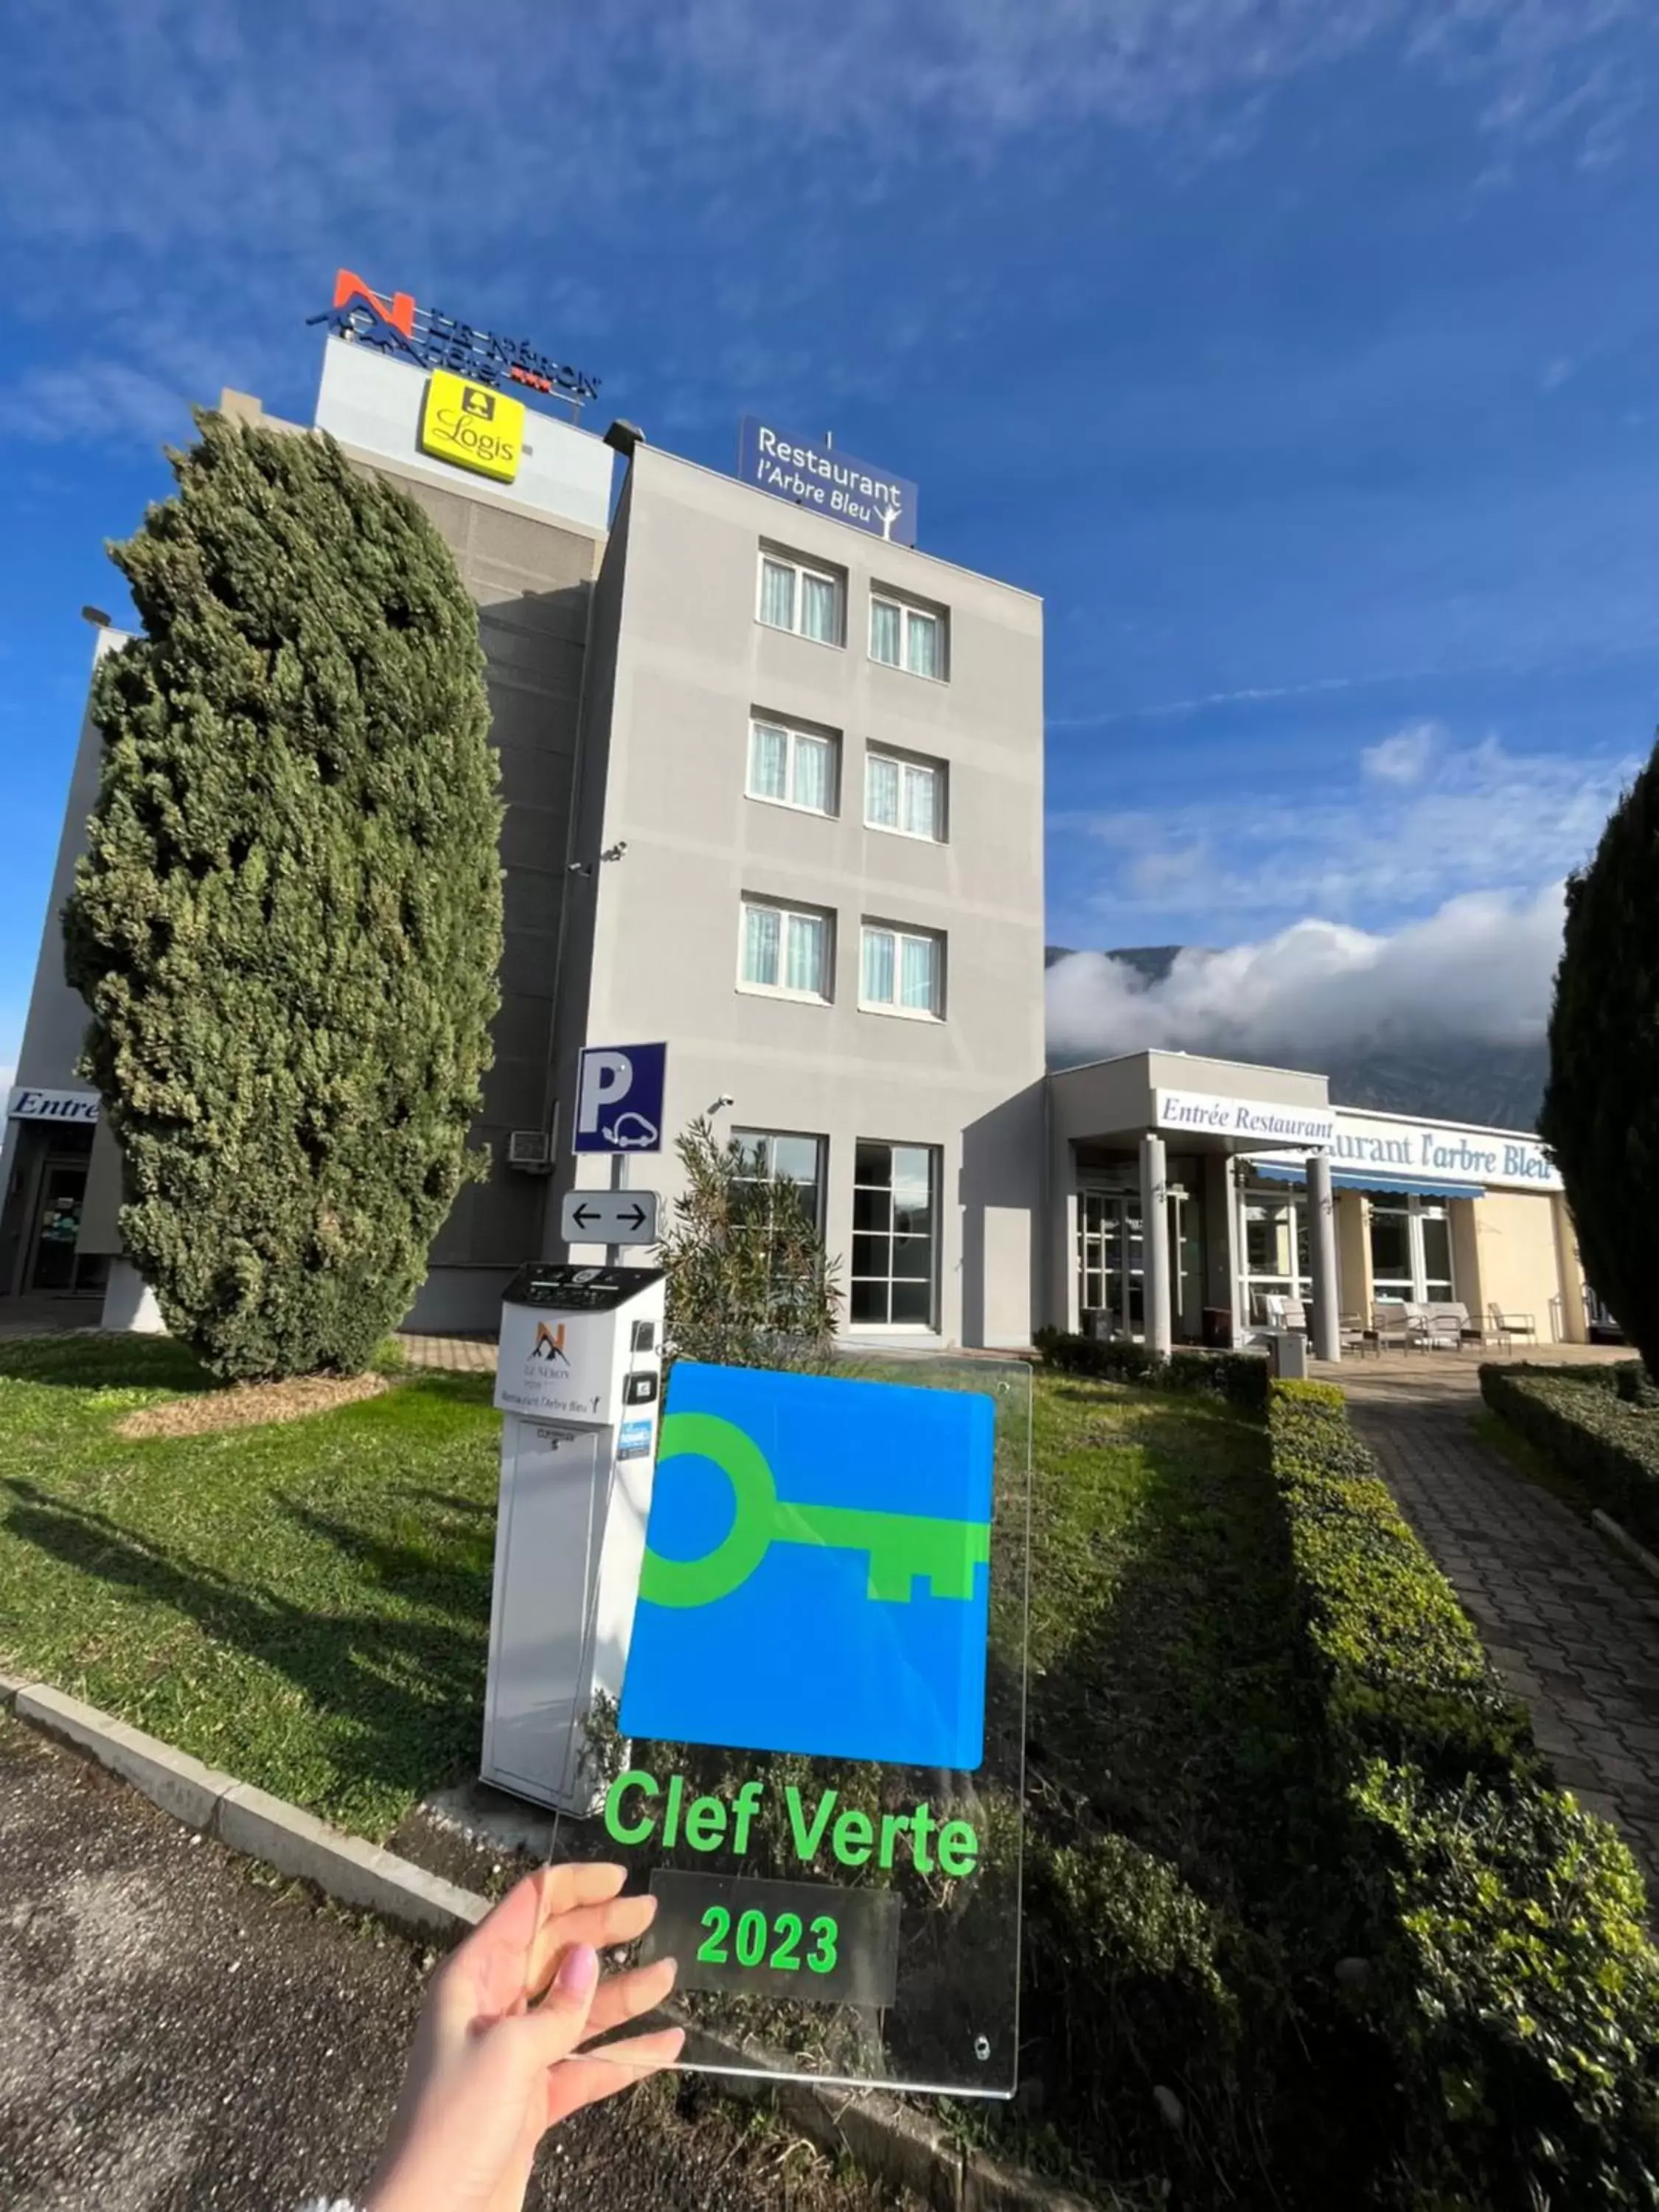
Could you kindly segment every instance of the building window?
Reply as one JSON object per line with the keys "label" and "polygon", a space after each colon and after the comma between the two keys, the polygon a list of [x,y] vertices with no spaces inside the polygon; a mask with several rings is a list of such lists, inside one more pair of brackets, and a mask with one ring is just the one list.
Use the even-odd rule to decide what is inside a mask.
{"label": "building window", "polygon": [[1245,1194],[1243,1210],[1246,1284],[1250,1325],[1261,1327],[1267,1319],[1267,1298],[1275,1297],[1310,1303],[1313,1295],[1305,1197],[1302,1193],[1269,1195],[1256,1189]]}
{"label": "building window", "polygon": [[823,815],[833,815],[837,810],[837,743],[834,738],[756,718],[751,723],[746,789],[750,797]]}
{"label": "building window", "polygon": [[746,1183],[764,1184],[770,1188],[782,1182],[793,1187],[807,1219],[817,1231],[823,1232],[825,1139],[821,1136],[735,1128],[731,1139],[743,1155],[744,1167],[739,1180]]}
{"label": "building window", "polygon": [[1449,1219],[1446,1205],[1411,1196],[1389,1203],[1374,1201],[1370,1207],[1370,1232],[1373,1298],[1377,1301],[1413,1303],[1451,1303],[1455,1297]]}
{"label": "building window", "polygon": [[865,817],[866,825],[926,840],[939,842],[945,836],[945,769],[943,763],[911,759],[872,750],[866,754]]}
{"label": "building window", "polygon": [[765,625],[795,633],[819,642],[839,647],[843,642],[843,579],[833,571],[812,567],[780,551],[763,550],[760,557],[757,617]]}
{"label": "building window", "polygon": [[855,1150],[853,1252],[849,1284],[848,1316],[854,1325],[931,1328],[935,1325],[938,1265],[938,1209],[939,1154],[931,1147],[858,1140]]}
{"label": "building window", "polygon": [[821,1001],[829,998],[830,918],[826,914],[745,898],[743,902],[739,980],[741,988]]}
{"label": "building window", "polygon": [[943,611],[926,609],[892,599],[873,595],[871,602],[870,654],[879,663],[942,681],[946,676],[946,619]]}
{"label": "building window", "polygon": [[865,922],[862,927],[860,1004],[864,1009],[939,1019],[943,1012],[944,938],[937,933],[907,930],[883,923]]}

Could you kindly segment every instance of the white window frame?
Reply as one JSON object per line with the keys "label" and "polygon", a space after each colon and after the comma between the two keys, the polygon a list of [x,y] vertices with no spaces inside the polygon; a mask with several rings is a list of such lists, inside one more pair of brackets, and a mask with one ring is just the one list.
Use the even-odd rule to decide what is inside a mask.
{"label": "white window frame", "polygon": [[[870,616],[866,638],[867,656],[874,664],[927,682],[947,683],[950,678],[951,638],[949,611],[944,607],[914,601],[889,589],[872,586],[870,595]],[[908,650],[909,624],[917,617],[936,624],[939,644],[939,672],[931,676],[909,666]],[[898,659],[891,662],[876,656],[873,648],[876,610],[878,605],[895,609],[900,616],[900,652]]]}
{"label": "white window frame", "polygon": [[[1456,1259],[1449,1204],[1456,1202],[1443,1197],[1425,1198],[1419,1194],[1383,1194],[1369,1193],[1365,1224],[1367,1270],[1371,1280],[1373,1302],[1400,1299],[1413,1304],[1454,1303],[1456,1298]],[[1407,1247],[1411,1279],[1408,1297],[1396,1281],[1379,1288],[1371,1248],[1372,1215],[1378,1211],[1406,1215],[1407,1224]],[[1448,1286],[1444,1293],[1430,1291],[1424,1225],[1426,1218],[1443,1218],[1446,1225]]]}
{"label": "white window frame", "polygon": [[[752,711],[749,721],[749,744],[745,767],[745,796],[757,803],[782,807],[823,819],[839,819],[841,809],[842,739],[838,732],[798,725],[781,717]],[[761,728],[778,731],[787,738],[785,789],[793,788],[796,744],[801,739],[830,747],[829,805],[822,808],[810,806],[788,796],[781,798],[753,788],[755,732]]]}
{"label": "white window frame", "polygon": [[[911,1141],[858,1137],[854,1141],[854,1212],[847,1249],[846,1330],[856,1336],[931,1336],[939,1334],[942,1292],[944,1157],[939,1146]],[[888,1243],[890,1267],[894,1258],[897,1233],[891,1225],[890,1203],[888,1230],[860,1232],[857,1227],[857,1194],[861,1188],[857,1178],[856,1148],[858,1144],[884,1146],[890,1152],[898,1151],[926,1152],[929,1161],[929,1206],[932,1218],[928,1239],[928,1319],[922,1321],[911,1320],[878,1322],[854,1318],[852,1312],[855,1283],[885,1282],[890,1314],[892,1285],[896,1282],[922,1279],[894,1275],[859,1277],[853,1273],[857,1237],[862,1233],[885,1237]]]}
{"label": "white window frame", "polygon": [[[779,547],[762,542],[758,550],[756,574],[755,619],[758,624],[781,635],[789,635],[828,649],[845,649],[848,594],[846,573],[803,558]],[[805,595],[800,586],[803,576],[830,584],[836,595],[837,635],[830,639],[817,639],[800,627]],[[797,584],[793,597],[794,623],[787,627],[768,622],[763,613],[765,569],[768,563],[793,571]]]}
{"label": "white window frame", "polygon": [[[946,933],[913,925],[903,925],[866,915],[860,921],[858,1003],[860,1011],[936,1024],[944,1022],[946,995]],[[878,932],[894,939],[894,975],[896,990],[902,971],[902,945],[906,940],[927,942],[936,948],[934,978],[936,1005],[927,1009],[906,1006],[900,1003],[871,1000],[865,996],[865,948],[869,934]]]}
{"label": "white window frame", "polygon": [[[941,760],[903,753],[886,745],[867,745],[865,758],[864,799],[864,825],[882,834],[902,836],[915,842],[943,844],[948,839],[948,764]],[[933,780],[935,829],[931,834],[908,830],[902,823],[887,823],[872,819],[870,809],[870,765],[876,761],[891,763],[898,769],[900,781],[900,815],[903,816],[903,781],[907,773],[929,775]]]}
{"label": "white window frame", "polygon": [[[738,992],[811,1006],[827,1006],[832,1002],[836,939],[834,911],[746,891],[740,896],[736,968]],[[784,920],[780,939],[780,971],[787,971],[787,929],[790,917],[817,921],[823,926],[823,990],[816,991],[796,989],[784,983],[769,984],[748,981],[744,973],[748,914],[752,908],[776,913]]]}
{"label": "white window frame", "polygon": [[744,1138],[767,1146],[767,1164],[764,1176],[740,1177],[744,1181],[769,1182],[781,1180],[799,1193],[802,1187],[797,1177],[780,1171],[775,1164],[775,1144],[780,1139],[812,1144],[816,1153],[815,1176],[811,1187],[814,1202],[810,1212],[813,1227],[821,1238],[823,1234],[827,1203],[829,1139],[826,1134],[811,1132],[751,1128],[739,1126],[732,1131],[732,1142],[741,1144]]}

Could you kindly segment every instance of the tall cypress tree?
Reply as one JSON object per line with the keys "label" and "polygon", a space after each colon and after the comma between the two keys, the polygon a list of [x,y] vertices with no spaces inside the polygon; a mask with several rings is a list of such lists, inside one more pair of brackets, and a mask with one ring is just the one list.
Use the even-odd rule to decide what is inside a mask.
{"label": "tall cypress tree", "polygon": [[64,921],[67,974],[92,1011],[85,1060],[123,1153],[123,1245],[155,1291],[165,1322],[222,1375],[240,1379],[360,1370],[422,1279],[428,1247],[463,1183],[484,1167],[466,1145],[488,1065],[501,935],[499,806],[477,615],[443,541],[406,493],[353,470],[330,439],[240,426],[204,411],[197,445],[169,455],[178,488],[112,556],[131,584],[144,635],[99,664],[91,711],[105,743],[101,786]]}
{"label": "tall cypress tree", "polygon": [[1659,1270],[1654,1262],[1659,1227],[1659,747],[1610,817],[1590,866],[1569,883],[1564,951],[1557,974],[1549,1035],[1551,1064],[1540,1127],[1559,1166],[1588,1279],[1610,1307],[1650,1371],[1659,1375]]}

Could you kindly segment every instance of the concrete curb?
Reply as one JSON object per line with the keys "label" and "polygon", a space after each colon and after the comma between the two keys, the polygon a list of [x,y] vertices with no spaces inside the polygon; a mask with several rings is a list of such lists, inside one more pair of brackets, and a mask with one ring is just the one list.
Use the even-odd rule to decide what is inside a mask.
{"label": "concrete curb", "polygon": [[1592,1510],[1590,1523],[1654,1580],[1659,1583],[1659,1560],[1616,1521],[1601,1508]]}
{"label": "concrete curb", "polygon": [[0,1700],[21,1721],[88,1756],[131,1785],[182,1825],[261,1860],[289,1877],[306,1881],[337,1901],[423,1934],[453,1937],[464,1933],[487,1911],[489,1901],[244,1784],[49,1686],[0,1677]]}
{"label": "concrete curb", "polygon": [[[307,1883],[337,1902],[424,1935],[457,1940],[485,1915],[490,1901],[340,1830],[51,1686],[0,1674],[0,1710],[85,1755],[136,1790],[181,1825]],[[722,2094],[750,2104],[772,2094],[787,2118],[819,2147],[849,2158],[866,2175],[910,2191],[938,2212],[1098,2212],[1091,2203],[961,2144],[889,2095],[878,2092],[829,2092],[803,2078],[783,2083],[741,2074],[721,2076]],[[687,2054],[704,2064],[753,2062],[753,2056],[705,2030],[692,2028]]]}

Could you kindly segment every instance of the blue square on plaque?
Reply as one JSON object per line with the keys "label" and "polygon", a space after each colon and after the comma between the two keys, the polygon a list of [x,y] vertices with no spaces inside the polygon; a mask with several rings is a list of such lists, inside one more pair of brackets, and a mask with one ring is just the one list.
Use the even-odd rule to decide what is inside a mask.
{"label": "blue square on plaque", "polygon": [[982,1761],[995,1407],[988,1394],[680,1362],[671,1375],[618,1724],[623,1735],[973,1771]]}

